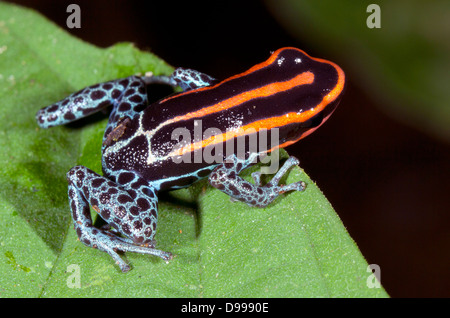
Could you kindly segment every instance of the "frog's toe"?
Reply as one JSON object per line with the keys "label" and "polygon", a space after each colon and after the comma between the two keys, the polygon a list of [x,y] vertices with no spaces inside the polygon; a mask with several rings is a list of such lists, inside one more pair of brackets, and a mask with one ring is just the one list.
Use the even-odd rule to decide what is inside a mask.
{"label": "frog's toe", "polygon": [[125,243],[127,244],[122,244],[119,249],[122,251],[127,252],[133,252],[141,254],[145,254],[157,256],[166,261],[170,260],[174,257],[173,256],[170,252],[166,252],[161,250],[156,249],[152,247],[140,245],[131,244]]}

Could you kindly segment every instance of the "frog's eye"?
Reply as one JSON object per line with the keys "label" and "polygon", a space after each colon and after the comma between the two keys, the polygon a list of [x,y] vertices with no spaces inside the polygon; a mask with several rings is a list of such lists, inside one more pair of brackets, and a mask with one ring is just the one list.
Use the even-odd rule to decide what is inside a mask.
{"label": "frog's eye", "polygon": [[278,66],[282,66],[283,62],[284,64],[285,58],[283,57],[281,57],[277,59],[277,62]]}

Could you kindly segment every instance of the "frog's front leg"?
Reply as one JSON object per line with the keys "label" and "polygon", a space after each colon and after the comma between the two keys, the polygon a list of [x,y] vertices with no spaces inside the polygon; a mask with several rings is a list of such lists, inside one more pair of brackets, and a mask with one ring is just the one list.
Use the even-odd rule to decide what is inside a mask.
{"label": "frog's front leg", "polygon": [[216,79],[204,73],[195,70],[184,68],[177,68],[171,76],[171,81],[182,88],[183,91],[186,91],[200,88],[210,86],[217,82]]}
{"label": "frog's front leg", "polygon": [[209,183],[214,187],[229,195],[234,199],[244,202],[251,206],[264,207],[268,205],[282,193],[290,191],[303,191],[307,185],[302,181],[286,185],[278,185],[279,181],[289,168],[299,163],[295,157],[290,157],[279,170],[267,185],[262,186],[260,180],[260,172],[255,172],[252,174],[255,184],[248,182],[237,175],[251,163],[257,155],[255,154],[246,160],[240,159],[234,154],[225,159],[225,161],[217,166],[209,176]]}
{"label": "frog's front leg", "polygon": [[[115,261],[124,273],[130,269],[129,265],[123,261],[116,251],[131,252],[154,255],[166,260],[173,258],[170,253],[155,249],[153,238],[156,229],[157,217],[157,201],[156,191],[144,180],[131,172],[123,172],[118,175],[117,180],[121,186],[83,166],[77,166],[68,171],[67,178],[69,183],[68,194],[75,229],[80,240],[86,245],[107,252]],[[114,229],[125,237],[123,237],[103,228],[93,227],[89,205]]]}

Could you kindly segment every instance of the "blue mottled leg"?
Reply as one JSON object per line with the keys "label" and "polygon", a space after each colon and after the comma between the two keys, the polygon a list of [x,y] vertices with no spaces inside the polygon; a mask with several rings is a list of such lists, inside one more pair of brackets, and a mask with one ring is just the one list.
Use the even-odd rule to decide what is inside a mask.
{"label": "blue mottled leg", "polygon": [[146,85],[158,83],[174,86],[179,85],[184,91],[202,87],[208,86],[215,82],[215,79],[207,75],[194,70],[179,68],[170,76],[146,76],[142,77],[132,76],[125,78],[106,82],[89,86],[77,92],[72,94],[60,101],[44,108],[38,111],[36,115],[36,119],[40,127],[45,128],[66,124],[90,115],[103,109],[110,105],[114,105],[106,131],[105,136],[109,134],[123,118],[127,117],[131,118],[138,112],[145,108],[148,103],[147,98]]}
{"label": "blue mottled leg", "polygon": [[[124,273],[130,269],[129,265],[124,262],[117,253],[117,251],[132,252],[155,255],[165,260],[172,259],[172,254],[154,248],[155,243],[153,239],[155,233],[157,220],[157,197],[153,188],[146,182],[131,172],[123,172],[118,175],[117,180],[126,186],[120,186],[83,166],[76,166],[68,172],[67,177],[69,184],[68,196],[73,218],[75,229],[80,240],[86,245],[107,252],[115,261]],[[112,231],[94,227],[91,219],[89,205],[115,230],[124,237],[117,235]]]}
{"label": "blue mottled leg", "polygon": [[144,82],[148,85],[149,84],[164,84],[172,86],[180,86],[184,92],[186,91],[203,87],[209,86],[213,84],[218,81],[216,79],[208,75],[195,70],[180,67],[175,70],[171,76],[147,76],[143,77]]}
{"label": "blue mottled leg", "polygon": [[[113,108],[110,114],[108,123],[106,127],[103,139],[103,149],[114,141],[120,138],[124,132],[129,121],[138,113],[148,106],[148,100],[146,87],[147,83],[144,77],[132,76],[113,82],[116,86],[116,93],[113,97]],[[155,82],[156,82],[156,77],[152,77]],[[161,76],[157,78],[165,78],[165,76]],[[119,91],[121,92],[119,96]]]}
{"label": "blue mottled leg", "polygon": [[132,76],[127,78],[111,81],[90,86],[70,95],[66,98],[56,103],[42,109],[37,112],[36,117],[39,125],[44,128],[65,124],[87,116],[99,111],[110,105],[114,105],[116,110],[115,114],[121,117],[111,117],[117,121],[124,115],[131,117],[142,106],[147,104],[147,97],[145,83],[140,77]]}
{"label": "blue mottled leg", "polygon": [[186,91],[203,87],[209,86],[213,84],[218,81],[216,79],[208,75],[195,70],[184,68],[177,68],[171,76],[147,76],[143,77],[143,79],[147,85],[150,84],[164,84],[172,86],[180,86],[184,92]]}
{"label": "blue mottled leg", "polygon": [[242,201],[251,206],[264,207],[268,205],[282,193],[290,191],[303,191],[307,187],[305,183],[301,181],[287,185],[278,185],[281,178],[291,167],[298,164],[298,160],[294,157],[290,157],[274,176],[270,182],[263,186],[260,184],[260,173],[257,172],[252,174],[256,184],[249,183],[238,175],[243,169],[245,169],[252,160],[243,160],[238,158],[234,155],[231,155],[221,164],[214,169],[209,178],[210,184],[225,193],[229,195],[236,200]]}
{"label": "blue mottled leg", "polygon": [[216,79],[206,74],[190,69],[181,68],[177,68],[174,72],[171,77],[183,90],[186,91],[203,87],[209,86],[215,83]]}

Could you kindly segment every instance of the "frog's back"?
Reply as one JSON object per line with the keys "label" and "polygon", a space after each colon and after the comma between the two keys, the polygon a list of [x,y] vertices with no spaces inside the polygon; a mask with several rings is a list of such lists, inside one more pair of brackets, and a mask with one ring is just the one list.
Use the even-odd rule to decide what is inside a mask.
{"label": "frog's back", "polygon": [[[159,181],[163,188],[170,188],[174,185],[187,185],[206,175],[229,154],[226,150],[225,142],[232,142],[236,147],[244,145],[242,152],[268,150],[291,144],[315,130],[333,111],[339,100],[338,96],[334,96],[332,100],[327,100],[339,82],[341,70],[329,62],[311,58],[302,51],[293,48],[281,50],[266,61],[256,65],[245,72],[231,77],[214,85],[172,95],[149,106],[134,119],[124,135],[114,146],[114,152],[105,152],[105,162],[108,168],[138,171],[145,179]],[[260,144],[259,132],[265,130],[272,131],[277,128],[278,139],[275,143],[268,134],[264,145]],[[205,161],[202,152],[207,147],[213,148],[215,162]],[[252,134],[257,145],[247,142]],[[245,143],[239,143],[238,139],[243,139]]]}
{"label": "frog's back", "polygon": [[[151,152],[161,157],[177,155],[174,149],[180,146],[179,139],[175,137],[185,133],[190,135],[191,141],[196,143],[196,148],[202,148],[226,141],[237,136],[247,135],[253,131],[257,133],[263,129],[278,129],[280,145],[297,141],[312,130],[312,126],[319,126],[334,110],[339,100],[338,96],[331,102],[325,100],[336,87],[340,80],[340,69],[330,62],[311,58],[302,51],[292,48],[286,48],[272,55],[270,59],[251,68],[245,72],[231,77],[215,85],[185,92],[164,99],[154,105],[155,112],[151,109],[143,114],[142,126],[145,131],[151,131]],[[184,147],[183,153],[189,152],[189,147]],[[214,141],[211,133],[219,137]],[[342,87],[336,91],[340,94]]]}

